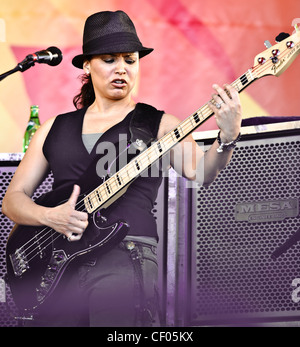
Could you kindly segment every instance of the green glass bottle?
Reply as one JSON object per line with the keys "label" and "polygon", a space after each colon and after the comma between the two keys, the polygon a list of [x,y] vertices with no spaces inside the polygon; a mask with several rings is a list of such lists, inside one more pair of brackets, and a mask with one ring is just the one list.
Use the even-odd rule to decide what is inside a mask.
{"label": "green glass bottle", "polygon": [[25,153],[32,138],[37,129],[40,127],[39,114],[39,106],[36,105],[32,105],[30,109],[30,117],[27,126],[24,136],[23,143],[23,152]]}

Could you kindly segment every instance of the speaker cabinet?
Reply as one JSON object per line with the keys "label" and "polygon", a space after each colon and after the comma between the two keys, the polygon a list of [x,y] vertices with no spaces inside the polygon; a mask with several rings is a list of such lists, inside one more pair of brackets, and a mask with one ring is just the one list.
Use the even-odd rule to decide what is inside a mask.
{"label": "speaker cabinet", "polygon": [[191,261],[190,283],[188,287],[187,303],[190,308],[188,324],[193,325],[234,323],[232,324],[251,324],[260,320],[265,322],[295,320],[300,317],[300,241],[276,259],[272,259],[273,252],[299,230],[299,172],[300,168],[299,129],[288,131],[273,132],[260,135],[245,135],[234,152],[232,160],[212,185],[207,188],[191,189]]}

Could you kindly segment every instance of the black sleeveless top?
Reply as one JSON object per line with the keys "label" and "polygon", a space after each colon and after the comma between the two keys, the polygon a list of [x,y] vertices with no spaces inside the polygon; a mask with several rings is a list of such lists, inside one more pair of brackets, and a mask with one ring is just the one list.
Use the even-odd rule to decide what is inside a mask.
{"label": "black sleeveless top", "polygon": [[[85,187],[80,191],[83,193],[95,188],[102,183],[101,176],[105,176],[108,170],[113,174],[119,167],[120,158],[122,158],[120,165],[124,165],[131,159],[125,150],[131,138],[130,123],[136,112],[142,112],[146,108],[146,117],[149,117],[149,123],[156,138],[163,112],[144,104],[137,104],[135,110],[131,111],[123,120],[106,131],[96,143],[91,153],[88,152],[82,140],[82,129],[86,108],[57,116],[45,140],[43,147],[43,152],[50,166],[54,180],[52,190],[63,189],[70,186],[70,193],[74,184],[88,173],[88,178]],[[113,203],[113,214],[127,222],[130,226],[129,235],[157,237],[156,223],[152,211],[162,179],[161,170],[154,168],[138,177],[128,188],[125,194]]]}

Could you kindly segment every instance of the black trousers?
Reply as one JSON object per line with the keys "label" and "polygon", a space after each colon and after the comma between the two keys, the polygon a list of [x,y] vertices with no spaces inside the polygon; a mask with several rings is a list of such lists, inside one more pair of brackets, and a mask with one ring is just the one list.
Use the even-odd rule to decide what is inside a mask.
{"label": "black trousers", "polygon": [[98,256],[93,253],[81,263],[75,262],[63,277],[59,286],[55,293],[41,309],[38,315],[32,322],[28,322],[26,326],[80,327],[78,326],[105,327],[159,326],[159,302],[157,285],[158,269],[156,247],[150,244],[132,241],[124,241],[108,252]]}

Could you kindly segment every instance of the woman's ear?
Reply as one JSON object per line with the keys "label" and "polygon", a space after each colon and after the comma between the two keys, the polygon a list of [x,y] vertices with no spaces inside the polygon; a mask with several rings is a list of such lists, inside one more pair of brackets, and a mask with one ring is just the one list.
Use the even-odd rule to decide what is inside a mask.
{"label": "woman's ear", "polygon": [[90,74],[90,62],[87,60],[85,60],[83,64],[83,68],[84,72],[88,75]]}

